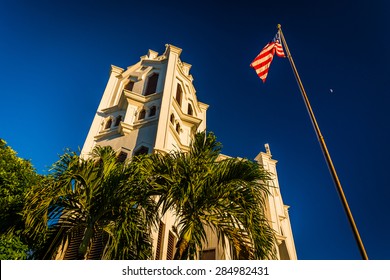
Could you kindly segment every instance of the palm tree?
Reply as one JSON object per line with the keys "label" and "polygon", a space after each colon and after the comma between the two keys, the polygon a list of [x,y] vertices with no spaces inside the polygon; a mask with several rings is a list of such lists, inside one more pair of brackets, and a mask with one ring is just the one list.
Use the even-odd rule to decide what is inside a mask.
{"label": "palm tree", "polygon": [[178,239],[174,259],[195,259],[199,250],[207,243],[206,228],[212,228],[223,248],[230,248],[233,258],[264,259],[270,259],[275,258],[274,246],[275,242],[274,233],[266,218],[265,211],[265,200],[268,194],[268,188],[269,174],[257,163],[245,159],[229,158],[221,159],[221,144],[217,142],[214,134],[205,132],[196,134],[189,153],[177,152],[172,152],[168,154],[154,154],[154,163],[152,172],[156,178],[152,183],[159,196],[158,204],[163,215],[169,210],[173,211],[176,218],[176,232]]}
{"label": "palm tree", "polygon": [[[75,259],[83,259],[88,258],[88,252],[95,243],[100,242],[104,250],[100,257],[104,259],[148,259],[151,255],[150,229],[157,220],[157,214],[155,201],[150,194],[150,189],[146,182],[145,166],[150,165],[150,159],[146,156],[133,158],[130,162],[123,163],[119,162],[116,152],[110,147],[96,147],[88,159],[84,159],[72,152],[68,152],[61,156],[60,160],[54,164],[53,171],[42,186],[37,186],[28,193],[27,198],[28,202],[24,213],[27,227],[32,236],[38,237],[41,232],[45,233],[45,240],[42,252],[37,252],[36,258],[49,259],[65,249],[69,245],[77,243]],[[78,242],[73,242],[77,236],[81,237]]]}

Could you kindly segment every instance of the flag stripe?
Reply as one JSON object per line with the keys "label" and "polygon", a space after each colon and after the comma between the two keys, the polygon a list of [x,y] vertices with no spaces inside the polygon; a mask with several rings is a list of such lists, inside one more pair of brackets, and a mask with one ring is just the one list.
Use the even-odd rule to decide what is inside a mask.
{"label": "flag stripe", "polygon": [[255,59],[251,64],[252,67],[256,67],[258,65],[268,61],[268,60],[272,59],[273,55],[272,49],[269,51],[262,51]]}
{"label": "flag stripe", "polygon": [[275,43],[271,43],[267,44],[260,53],[254,60],[251,64],[250,66],[256,70],[256,72],[262,81],[265,82],[271,62],[272,62],[275,51]]}
{"label": "flag stripe", "polygon": [[255,69],[256,72],[262,81],[265,82],[267,77],[269,68],[275,54],[280,57],[285,57],[284,51],[282,46],[279,41],[278,33],[277,33],[273,41],[267,44],[262,50],[258,56],[254,59],[250,65],[251,67]]}
{"label": "flag stripe", "polygon": [[285,56],[282,45],[278,42],[276,42],[275,45],[276,54],[280,57],[285,57]]}
{"label": "flag stripe", "polygon": [[274,48],[273,43],[271,43],[267,45],[254,60],[251,64],[252,68],[253,67],[267,60],[271,57],[273,56],[273,50]]}

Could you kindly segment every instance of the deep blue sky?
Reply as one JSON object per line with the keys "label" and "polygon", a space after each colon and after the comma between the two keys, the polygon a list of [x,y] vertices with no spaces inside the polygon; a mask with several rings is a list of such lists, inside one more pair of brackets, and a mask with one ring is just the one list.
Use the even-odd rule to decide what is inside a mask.
{"label": "deep blue sky", "polygon": [[49,167],[66,148],[77,149],[82,146],[108,79],[110,64],[125,68],[135,63],[150,49],[163,53],[167,42],[183,49],[182,60],[193,65],[191,71],[199,100],[210,105],[207,118],[208,130],[214,131],[224,147],[222,153],[253,159],[269,142],[274,159],[278,160],[278,174],[284,203],[291,206],[290,213],[297,252],[299,259],[360,259],[358,250],[314,132],[288,60],[275,57],[267,81],[264,85],[249,64],[276,32],[276,24],[281,24],[291,52],[297,66],[335,165],[370,259],[390,259],[390,222],[387,204],[389,199],[389,110],[390,100],[387,82],[389,73],[389,22],[390,6],[388,1],[273,1],[238,1],[232,4],[221,1],[17,1],[4,1],[0,1],[0,105],[0,136],[24,158],[30,159],[39,173],[46,173]]}

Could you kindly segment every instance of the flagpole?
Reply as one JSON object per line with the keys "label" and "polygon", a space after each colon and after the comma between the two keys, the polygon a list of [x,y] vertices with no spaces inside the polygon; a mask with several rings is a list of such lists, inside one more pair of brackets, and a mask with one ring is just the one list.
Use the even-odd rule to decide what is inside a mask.
{"label": "flagpole", "polygon": [[361,238],[356,225],[343,190],[335,168],[332,161],[323,137],[313,111],[299,75],[288,47],[281,28],[280,23],[277,26],[280,37],[286,51],[286,54],[289,60],[302,95],[305,104],[315,131],[323,153],[325,158],[334,182],[339,196],[351,227],[356,241],[361,255],[362,259],[369,260]]}

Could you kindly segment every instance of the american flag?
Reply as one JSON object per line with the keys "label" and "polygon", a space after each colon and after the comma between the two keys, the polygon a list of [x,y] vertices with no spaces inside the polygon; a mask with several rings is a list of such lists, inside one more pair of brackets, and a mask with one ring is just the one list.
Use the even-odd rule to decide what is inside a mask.
{"label": "american flag", "polygon": [[275,36],[272,42],[268,43],[262,50],[258,56],[254,59],[250,65],[253,69],[254,68],[261,80],[262,78],[263,84],[266,80],[266,79],[270,65],[273,59],[275,52],[277,56],[281,57],[285,57],[285,56],[282,45],[281,46],[280,40],[279,31]]}

